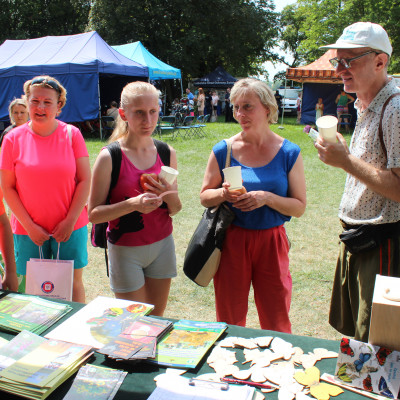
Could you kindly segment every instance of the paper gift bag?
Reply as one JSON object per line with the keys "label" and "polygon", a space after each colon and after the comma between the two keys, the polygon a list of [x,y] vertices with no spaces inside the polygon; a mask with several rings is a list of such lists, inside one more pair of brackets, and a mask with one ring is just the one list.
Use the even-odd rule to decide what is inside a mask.
{"label": "paper gift bag", "polygon": [[72,300],[72,292],[74,265],[74,260],[40,259],[31,259],[27,262],[26,277],[26,293],[36,295],[55,298],[70,301]]}

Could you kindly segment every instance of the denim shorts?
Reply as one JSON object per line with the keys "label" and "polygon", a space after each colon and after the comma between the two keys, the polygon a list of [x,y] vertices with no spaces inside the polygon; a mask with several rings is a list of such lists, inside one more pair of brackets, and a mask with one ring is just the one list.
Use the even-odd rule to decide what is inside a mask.
{"label": "denim shorts", "polygon": [[[60,242],[59,259],[62,260],[74,260],[74,269],[80,269],[84,267],[88,264],[88,255],[87,246],[88,234],[87,225],[72,232],[70,239],[66,242]],[[22,235],[14,234],[14,249],[17,268],[17,273],[20,275],[26,275],[26,263],[32,258],[40,258],[39,251],[39,247],[30,239],[28,235]],[[51,237],[42,245],[43,258],[48,259],[57,259],[58,243]]]}
{"label": "denim shorts", "polygon": [[109,258],[110,282],[111,290],[115,293],[125,293],[135,291],[144,286],[145,282],[145,277],[156,279],[165,279],[177,277],[175,248],[172,233],[167,238],[149,245],[139,246],[122,246],[114,245],[108,242]]}

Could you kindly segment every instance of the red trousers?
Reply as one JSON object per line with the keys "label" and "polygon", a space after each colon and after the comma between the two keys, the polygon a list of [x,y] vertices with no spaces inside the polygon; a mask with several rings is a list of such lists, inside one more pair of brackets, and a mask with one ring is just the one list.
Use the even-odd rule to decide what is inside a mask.
{"label": "red trousers", "polygon": [[228,228],[222,252],[220,265],[217,273],[214,278],[214,285],[216,304],[217,321],[224,322],[245,327],[248,308],[248,298],[251,284],[253,285],[255,302],[259,317],[260,325],[262,329],[291,333],[291,324],[289,318],[289,312],[291,301],[292,281],[289,269],[289,245],[284,225],[264,230],[251,230],[233,226]]}

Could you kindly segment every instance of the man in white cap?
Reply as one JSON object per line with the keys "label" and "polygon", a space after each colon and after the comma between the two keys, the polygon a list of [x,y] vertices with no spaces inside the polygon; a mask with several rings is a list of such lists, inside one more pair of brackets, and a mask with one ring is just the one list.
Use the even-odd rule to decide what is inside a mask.
{"label": "man in white cap", "polygon": [[[350,242],[341,236],[342,241],[334,280],[329,320],[330,324],[343,334],[364,342],[368,341],[373,292],[376,274],[395,276],[400,277],[399,252],[400,242],[400,101],[399,90],[387,74],[387,67],[393,50],[386,32],[380,25],[367,22],[358,22],[346,28],[336,43],[322,48],[337,49],[337,56],[330,61],[343,81],[345,92],[356,93],[357,123],[349,149],[343,136],[337,133],[337,143],[331,144],[319,138],[316,145],[320,159],[326,164],[343,169],[347,174],[345,187],[339,210],[339,217]],[[356,229],[357,235],[353,235],[351,229]]]}

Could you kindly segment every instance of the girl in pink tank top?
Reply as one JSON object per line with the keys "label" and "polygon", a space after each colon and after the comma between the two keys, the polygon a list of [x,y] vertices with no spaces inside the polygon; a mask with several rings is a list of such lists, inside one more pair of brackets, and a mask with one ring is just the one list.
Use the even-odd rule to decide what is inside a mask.
{"label": "girl in pink tank top", "polygon": [[[181,210],[181,204],[177,190],[177,181],[170,184],[158,176],[163,165],[153,141],[152,136],[158,121],[158,92],[154,86],[145,82],[132,82],[124,87],[121,96],[121,102],[116,126],[109,142],[118,141],[122,152],[121,168],[117,183],[109,195],[112,167],[111,155],[106,148],[102,149],[94,165],[88,208],[89,220],[94,223],[109,222],[107,238],[109,243],[110,267],[110,285],[117,298],[149,303],[154,305],[153,315],[163,315],[167,302],[172,277],[176,275],[176,265],[174,248],[171,244],[172,222],[171,217]],[[177,170],[177,162],[175,150],[169,146],[171,167]],[[152,174],[158,179],[151,178],[141,187],[140,178],[143,173]],[[168,241],[169,245],[164,245],[164,241]],[[171,260],[163,264],[162,260]]]}

